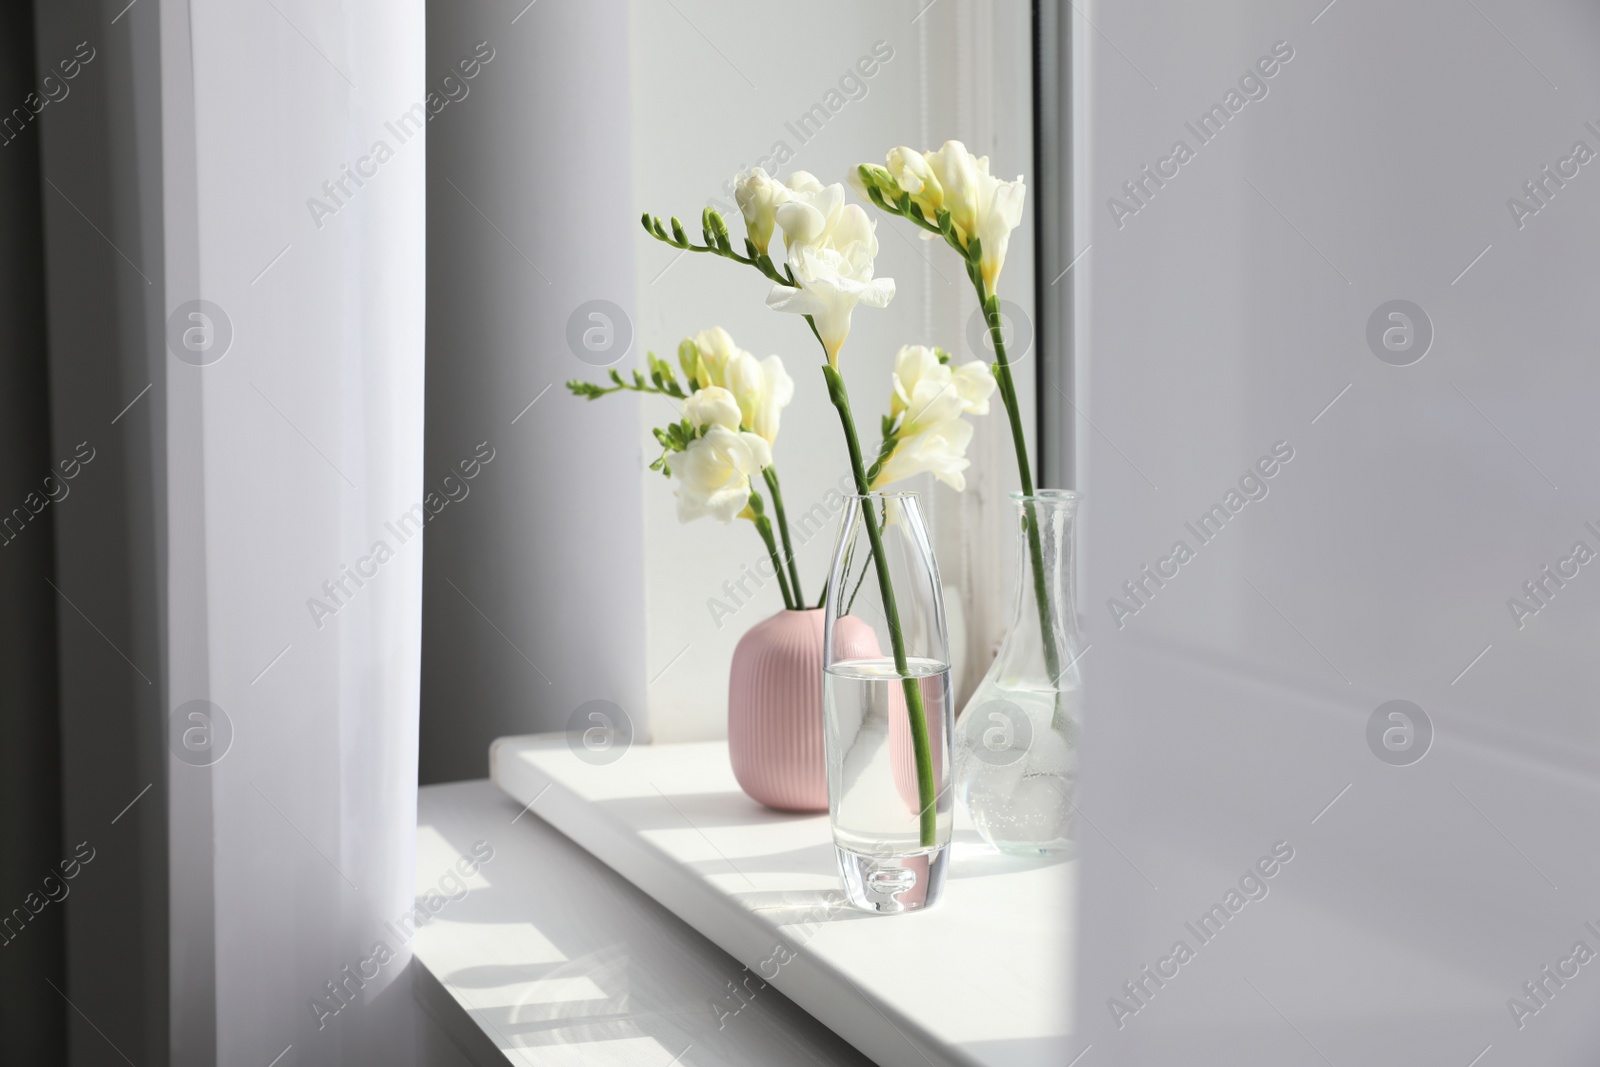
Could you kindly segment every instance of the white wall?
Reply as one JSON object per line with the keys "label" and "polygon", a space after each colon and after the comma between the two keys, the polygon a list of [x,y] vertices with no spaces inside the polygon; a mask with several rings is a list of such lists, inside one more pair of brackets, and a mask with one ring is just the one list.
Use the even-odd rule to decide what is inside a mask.
{"label": "white wall", "polygon": [[[1030,170],[1027,12],[1024,6],[945,2],[924,12],[925,1],[867,5],[838,0],[809,5],[801,18],[723,0],[664,3],[632,3],[634,213],[676,214],[697,234],[700,209],[715,198],[726,205],[736,237],[743,229],[723,182],[784,146],[792,158],[768,171],[810,170],[825,182],[842,181],[849,168],[900,144],[934,147],[953,137],[990,156],[996,172],[1010,176]],[[737,639],[753,624],[783,607],[774,581],[717,626],[707,600],[726,597],[722,587],[764,558],[765,550],[750,524],[677,523],[671,484],[652,472],[643,482],[650,727],[658,740],[718,737],[725,731],[727,669]],[[775,450],[792,528],[849,473],[841,432],[824,390],[816,344],[798,318],[765,309],[768,283],[748,267],[671,250],[636,228],[637,346],[672,360],[681,337],[718,323],[758,357],[779,353],[798,387]],[[960,268],[943,244],[924,244],[906,224],[880,215],[878,275],[895,278],[898,292],[888,310],[858,309],[842,360],[865,449],[876,447],[878,418],[887,410],[893,354],[902,343],[938,343],[961,360],[973,358],[963,338],[975,302]],[[1017,474],[999,399],[991,416],[979,422],[965,498],[925,478],[911,485],[930,495],[943,577],[952,588],[977,590],[977,597],[957,595],[951,606],[971,621],[971,647],[959,650],[974,678],[982,671],[1011,587],[1009,568],[990,559],[1000,543]],[[796,131],[796,121],[876,47],[892,54],[866,82],[866,95],[844,102],[820,132]],[[1032,313],[1031,214],[1011,245],[1001,293]],[[831,516],[823,530],[797,547],[803,592],[816,603],[837,530]],[[676,418],[675,405],[662,398],[645,398],[639,432],[641,467],[659,452],[648,428]],[[1031,353],[1017,371],[1024,405],[1032,405]]]}
{"label": "white wall", "polygon": [[[1083,916],[1078,1030],[1095,1063],[1472,1063],[1569,1063],[1592,1062],[1600,981],[1580,976],[1519,1029],[1506,1001],[1580,939],[1599,949],[1600,865],[1583,842],[1600,809],[1594,642],[1600,631],[1600,592],[1586,567],[1520,628],[1506,601],[1580,539],[1600,549],[1584,522],[1600,515],[1591,426],[1600,383],[1593,319],[1600,181],[1586,166],[1521,228],[1506,201],[1581,139],[1594,150],[1600,17],[1591,4],[1420,1],[1401,5],[1092,3],[1078,19],[1084,243],[1079,400],[1099,432],[1080,426],[1087,505],[1087,708]],[[1204,948],[1185,929],[1278,840],[1296,849],[1264,901],[1249,904]],[[1370,315],[1396,297],[1422,305],[1436,333],[1425,359],[1404,368],[1379,361],[1365,338]],[[1404,768],[1383,763],[1367,743],[1368,720],[1390,699],[1415,701],[1437,734],[1425,759]],[[1249,504],[1205,547],[1185,527],[1281,440],[1295,449],[1263,500]],[[1294,56],[1208,145],[1185,128],[1281,40]],[[1134,215],[1116,223],[1106,201],[1182,137],[1198,153]],[[1119,629],[1106,602],[1182,538],[1199,551]],[[1119,1027],[1107,1002],[1182,937],[1198,955]]]}
{"label": "white wall", "polygon": [[[508,10],[496,0],[433,0],[428,11],[429,88],[457,96],[428,124],[428,401],[425,475],[430,492],[456,494],[426,530],[421,772],[423,783],[483,777],[490,743],[499,736],[565,729],[572,712],[591,699],[611,701],[643,728],[645,674],[639,481],[636,443],[637,403],[631,395],[588,406],[565,392],[564,381],[595,372],[568,347],[567,323],[580,304],[601,298],[632,313],[634,212],[630,198],[629,85],[626,3],[542,3]],[[444,482],[485,441],[495,458],[471,481]],[[493,57],[470,79],[443,80],[482,48]]]}

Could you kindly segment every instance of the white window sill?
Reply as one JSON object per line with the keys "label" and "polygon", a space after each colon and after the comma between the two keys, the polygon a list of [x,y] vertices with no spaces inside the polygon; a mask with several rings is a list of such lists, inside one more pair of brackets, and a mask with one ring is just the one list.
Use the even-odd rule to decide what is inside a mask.
{"label": "white window sill", "polygon": [[[699,1010],[706,1042],[738,1033],[763,1007],[763,980],[883,1067],[1062,1064],[1069,1058],[1075,864],[1023,865],[991,852],[959,824],[945,900],[925,913],[879,917],[818,907],[840,893],[826,817],[772,813],[745,797],[734,781],[724,742],[633,747],[611,765],[592,766],[575,758],[562,736],[501,738],[491,752],[492,781],[517,802],[507,812],[526,806],[748,969],[717,977]],[[531,903],[543,890],[542,875],[508,867],[487,877],[521,878],[518,900]],[[528,830],[528,815],[502,835]],[[755,1062],[778,1062],[769,1048]],[[419,957],[432,954],[419,935]]]}
{"label": "white window sill", "polygon": [[[483,780],[425,787],[419,791],[417,899],[435,912],[413,939],[412,992],[472,1067],[749,1067],[756,1064],[778,1067],[871,1067],[865,1059],[781,994],[769,990],[720,1028],[713,1007],[745,976],[738,963],[557,831]],[[485,851],[480,841],[493,848],[493,857],[478,867],[473,860]]]}

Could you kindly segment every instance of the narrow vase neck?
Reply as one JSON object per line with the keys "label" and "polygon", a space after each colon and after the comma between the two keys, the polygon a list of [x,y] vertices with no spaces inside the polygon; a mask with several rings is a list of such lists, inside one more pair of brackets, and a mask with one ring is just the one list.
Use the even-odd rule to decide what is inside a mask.
{"label": "narrow vase neck", "polygon": [[[1016,557],[1013,601],[1009,624],[998,658],[1013,665],[1013,670],[1022,668],[1024,662],[1037,658],[1042,661],[1044,617],[1048,617],[1060,664],[1067,666],[1076,656],[1075,611],[1075,519],[1079,495],[1066,490],[1042,490],[1030,496],[1014,492],[1014,546]],[[1037,526],[1043,588],[1047,601],[1045,613],[1040,612],[1029,530],[1030,524]]]}

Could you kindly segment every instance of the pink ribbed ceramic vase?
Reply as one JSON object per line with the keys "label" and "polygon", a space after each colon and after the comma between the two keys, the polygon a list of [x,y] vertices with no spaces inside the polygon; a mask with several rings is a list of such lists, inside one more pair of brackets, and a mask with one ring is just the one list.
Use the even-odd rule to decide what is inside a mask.
{"label": "pink ribbed ceramic vase", "polygon": [[823,609],[783,610],[750,629],[736,646],[730,671],[728,737],[730,758],[737,780],[747,794],[764,805],[786,811],[823,812],[829,808],[822,733]]}

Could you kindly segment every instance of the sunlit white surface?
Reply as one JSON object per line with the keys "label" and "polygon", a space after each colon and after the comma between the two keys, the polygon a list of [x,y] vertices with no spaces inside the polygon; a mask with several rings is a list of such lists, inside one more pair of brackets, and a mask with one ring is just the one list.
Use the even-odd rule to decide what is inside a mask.
{"label": "sunlit white surface", "polygon": [[[568,839],[485,781],[423,787],[420,791],[416,893],[420,906],[432,906],[410,945],[425,974],[417,979],[418,997],[477,1067],[509,1062],[523,1067],[743,1067],[747,1065],[867,1067],[853,1049],[779,993],[756,988],[745,1001],[730,991],[749,977],[739,964]],[[491,856],[460,882],[448,877],[483,854]]]}
{"label": "sunlit white surface", "polygon": [[1066,1062],[1071,1032],[1071,974],[1075,864],[1026,864],[990,851],[960,822],[945,899],[928,912],[888,917],[870,916],[845,908],[826,817],[786,815],[763,808],[740,792],[723,741],[634,747],[608,765],[580,761],[562,737],[501,738],[493,750],[492,773],[499,788],[578,842],[693,927],[878,1062],[885,1065],[1054,1065]]}

